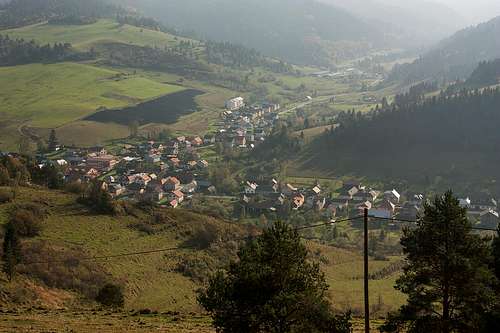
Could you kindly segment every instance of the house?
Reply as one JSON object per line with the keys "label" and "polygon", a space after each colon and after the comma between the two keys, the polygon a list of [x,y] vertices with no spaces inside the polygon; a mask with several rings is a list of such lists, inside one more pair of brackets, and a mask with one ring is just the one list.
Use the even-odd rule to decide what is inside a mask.
{"label": "house", "polygon": [[108,189],[107,190],[109,194],[113,197],[116,197],[122,195],[126,192],[126,188],[124,187],[120,184],[114,183],[112,183],[108,185]]}
{"label": "house", "polygon": [[195,193],[198,187],[198,185],[196,181],[194,179],[192,182],[182,185],[181,190],[182,192],[187,194],[191,194]]}
{"label": "house", "polygon": [[198,167],[203,169],[208,167],[209,165],[209,163],[205,160],[201,160],[199,161],[198,161],[197,165]]}
{"label": "house", "polygon": [[199,146],[203,145],[204,142],[203,139],[198,136],[195,137],[190,141],[192,146],[199,147]]}
{"label": "house", "polygon": [[317,185],[313,187],[311,191],[312,191],[313,194],[317,196],[318,195],[321,193],[321,189],[319,185]]}
{"label": "house", "polygon": [[241,97],[235,97],[225,102],[225,107],[227,110],[234,111],[239,109],[243,107],[244,105],[244,99]]}
{"label": "house", "polygon": [[479,216],[479,220],[482,227],[495,229],[498,228],[499,218],[499,214],[497,211],[493,210],[486,210],[482,212],[481,212]]}
{"label": "house", "polygon": [[292,200],[292,208],[296,210],[300,209],[304,204],[305,202],[305,198],[303,194],[298,194],[294,196]]}
{"label": "house", "polygon": [[128,183],[130,184],[135,183],[140,185],[144,187],[152,180],[150,176],[148,174],[144,173],[137,173],[139,174],[134,174],[127,177]]}
{"label": "house", "polygon": [[164,187],[166,191],[171,191],[173,191],[172,192],[180,189],[181,185],[181,182],[175,177],[169,177],[165,180]]}
{"label": "house", "polygon": [[176,208],[178,207],[178,203],[176,199],[173,199],[169,201],[169,206],[172,208]]}
{"label": "house", "polygon": [[193,169],[199,164],[195,161],[188,161],[186,164],[186,165],[189,169]]}
{"label": "house", "polygon": [[462,198],[459,198],[459,203],[460,207],[465,208],[470,208],[471,206],[471,201],[469,197],[465,198],[466,199]]}
{"label": "house", "polygon": [[245,136],[243,135],[241,136],[237,136],[234,138],[234,142],[233,145],[236,146],[241,147],[245,147],[247,141]]}
{"label": "house", "polygon": [[146,196],[148,200],[153,201],[155,202],[160,201],[163,199],[165,193],[162,187],[162,186],[161,182],[157,181],[152,181],[147,185],[146,190]]}
{"label": "house", "polygon": [[247,181],[245,185],[245,186],[244,190],[245,194],[255,194],[258,187],[258,185],[249,181]]}
{"label": "house", "polygon": [[101,171],[111,171],[118,162],[118,160],[115,156],[106,154],[98,155],[92,154],[87,157],[87,159],[86,164],[88,168],[92,168]]}
{"label": "house", "polygon": [[391,191],[386,191],[384,194],[385,199],[390,200],[388,201],[399,203],[400,201],[401,195],[394,189]]}
{"label": "house", "polygon": [[172,196],[175,198],[178,203],[179,204],[183,202],[184,200],[184,194],[183,192],[179,190],[176,190],[172,192]]}
{"label": "house", "polygon": [[171,158],[170,158],[168,162],[169,162],[169,164],[173,167],[179,167],[181,163],[180,159],[176,158],[178,157],[173,157]]}
{"label": "house", "polygon": [[395,214],[396,205],[392,203],[392,202],[388,200],[384,200],[378,207],[371,209],[370,207],[369,211],[369,215],[372,216],[380,218],[393,218]]}

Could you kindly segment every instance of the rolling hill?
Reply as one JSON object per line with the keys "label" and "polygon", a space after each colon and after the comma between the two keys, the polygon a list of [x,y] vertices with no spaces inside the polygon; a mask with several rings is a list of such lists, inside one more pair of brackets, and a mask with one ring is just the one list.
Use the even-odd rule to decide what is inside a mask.
{"label": "rolling hill", "polygon": [[[103,281],[113,281],[125,287],[126,309],[145,309],[186,313],[199,310],[195,297],[195,291],[203,285],[209,275],[234,257],[239,243],[231,240],[259,233],[257,229],[179,209],[159,209],[152,211],[129,206],[127,215],[117,217],[96,215],[75,202],[78,196],[62,192],[31,188],[22,188],[16,204],[37,208],[47,213],[40,236],[23,240],[23,250],[27,256],[25,261],[41,261],[53,258],[63,261],[52,265],[21,265],[20,272],[24,272],[12,284],[4,283],[4,275],[0,272],[0,306],[13,306],[13,298],[5,297],[19,287],[26,292],[18,300],[27,305],[54,308],[86,303]],[[309,240],[308,245],[312,252],[323,254],[322,267],[331,286],[331,298],[339,309],[362,309],[363,298],[354,296],[362,294],[362,253],[322,245]],[[393,309],[403,301],[402,296],[392,288],[397,273],[372,281],[372,297],[383,301],[384,309]],[[199,245],[199,249],[186,249],[104,260],[82,261],[74,267],[69,263],[85,257],[103,256],[170,248],[191,244]],[[392,264],[398,257],[387,261],[370,261],[370,269],[374,272]],[[7,213],[15,203],[0,204],[0,226],[5,223]]]}
{"label": "rolling hill", "polygon": [[444,79],[450,81],[460,78],[467,78],[481,61],[487,61],[500,57],[500,40],[498,37],[500,34],[500,16],[489,21],[460,31],[439,43],[429,51],[410,64],[396,65],[389,77],[389,81],[401,81],[405,83],[410,83],[428,79]]}

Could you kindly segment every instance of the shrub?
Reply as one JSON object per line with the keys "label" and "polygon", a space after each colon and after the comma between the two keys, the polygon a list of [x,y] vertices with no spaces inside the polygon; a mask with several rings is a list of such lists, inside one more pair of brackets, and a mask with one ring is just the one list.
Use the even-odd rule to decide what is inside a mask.
{"label": "shrub", "polygon": [[[80,260],[89,256],[80,247],[71,248],[52,247],[48,242],[38,241],[33,242],[27,242],[23,244],[22,253],[23,261],[19,266],[18,272],[39,280],[49,287],[79,292],[88,299],[94,300],[102,286],[111,280],[111,276],[96,262]],[[43,262],[49,260],[58,262],[50,265],[44,264],[36,264],[24,265],[23,263]]]}
{"label": "shrub", "polygon": [[10,221],[13,224],[18,235],[22,237],[34,237],[39,235],[41,231],[41,220],[30,211],[25,209],[18,209],[13,213]]}
{"label": "shrub", "polygon": [[0,190],[0,204],[8,203],[9,202],[13,200],[13,196],[12,191],[6,190]]}
{"label": "shrub", "polygon": [[70,193],[77,194],[81,194],[85,193],[86,189],[87,188],[85,184],[80,182],[72,182],[65,185],[65,191]]}
{"label": "shrub", "polygon": [[124,306],[124,297],[123,292],[121,287],[113,284],[108,283],[101,288],[96,298],[96,301],[106,306],[118,308]]}

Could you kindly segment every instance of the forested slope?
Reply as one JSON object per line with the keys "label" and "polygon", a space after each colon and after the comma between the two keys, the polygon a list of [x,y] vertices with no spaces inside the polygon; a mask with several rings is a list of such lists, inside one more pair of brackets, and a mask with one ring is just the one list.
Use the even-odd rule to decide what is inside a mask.
{"label": "forested slope", "polygon": [[[399,98],[403,103],[365,114],[351,112],[343,113],[338,118],[340,125],[337,129],[326,134],[311,144],[302,159],[305,166],[330,172],[350,173],[396,180],[410,180],[416,183],[431,185],[436,177],[443,178],[458,187],[473,183],[479,179],[483,182],[495,182],[499,175],[497,166],[499,161],[498,150],[500,143],[500,88],[477,91],[462,91],[451,96],[443,94],[429,99],[418,99],[414,101],[403,98]],[[480,183],[475,183],[475,188],[480,187]]]}

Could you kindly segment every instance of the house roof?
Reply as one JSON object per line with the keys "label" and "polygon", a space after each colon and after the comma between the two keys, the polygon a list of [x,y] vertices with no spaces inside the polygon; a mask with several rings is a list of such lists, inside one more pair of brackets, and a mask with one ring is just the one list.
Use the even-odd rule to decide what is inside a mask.
{"label": "house roof", "polygon": [[179,198],[183,198],[184,196],[184,195],[180,190],[177,190],[172,192],[179,200]]}

